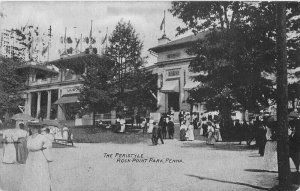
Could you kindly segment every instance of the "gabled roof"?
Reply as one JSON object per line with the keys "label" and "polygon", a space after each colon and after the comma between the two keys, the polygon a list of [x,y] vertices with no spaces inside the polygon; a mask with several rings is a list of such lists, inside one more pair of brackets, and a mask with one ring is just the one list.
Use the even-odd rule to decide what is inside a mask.
{"label": "gabled roof", "polygon": [[191,35],[177,40],[171,41],[165,44],[159,45],[155,47],[149,49],[149,51],[152,51],[158,53],[163,51],[167,49],[171,49],[176,48],[180,46],[185,46],[191,44],[191,43],[196,41],[200,39],[204,39],[206,34],[208,34],[208,32],[202,32],[195,35]]}

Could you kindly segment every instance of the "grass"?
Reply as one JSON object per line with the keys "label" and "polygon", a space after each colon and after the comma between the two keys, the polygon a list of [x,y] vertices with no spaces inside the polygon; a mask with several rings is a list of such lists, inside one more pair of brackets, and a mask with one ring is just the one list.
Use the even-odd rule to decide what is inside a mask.
{"label": "grass", "polygon": [[145,142],[151,138],[151,134],[143,134],[142,130],[140,129],[129,129],[124,133],[116,133],[111,131],[113,130],[109,129],[101,128],[89,126],[84,126],[86,127],[74,127],[70,128],[73,134],[73,138],[75,143],[106,143],[127,144],[133,144],[138,143]]}

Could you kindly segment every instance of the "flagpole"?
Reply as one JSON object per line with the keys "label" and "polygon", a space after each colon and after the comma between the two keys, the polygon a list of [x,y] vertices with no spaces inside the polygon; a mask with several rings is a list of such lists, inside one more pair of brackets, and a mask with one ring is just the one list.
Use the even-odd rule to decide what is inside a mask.
{"label": "flagpole", "polygon": [[105,52],[107,52],[108,43],[107,45],[108,38],[107,40],[108,36],[107,38],[108,30],[108,26],[106,29],[106,48]]}
{"label": "flagpole", "polygon": [[49,61],[50,53],[51,39],[52,33],[51,35],[52,31],[51,24],[49,30],[49,35],[48,48],[48,63]]}
{"label": "flagpole", "polygon": [[82,52],[82,34],[81,32],[80,41],[80,52]]}
{"label": "flagpole", "polygon": [[93,20],[91,20],[91,26],[90,37],[89,42],[91,47],[92,45],[92,41],[91,43],[92,39],[92,28]]}
{"label": "flagpole", "polygon": [[165,19],[165,9],[164,12],[164,36],[166,36],[165,31],[166,20]]}
{"label": "flagpole", "polygon": [[67,39],[66,35],[67,27],[65,27],[65,31],[64,44],[64,52],[66,52],[66,39],[67,41],[66,37]]}

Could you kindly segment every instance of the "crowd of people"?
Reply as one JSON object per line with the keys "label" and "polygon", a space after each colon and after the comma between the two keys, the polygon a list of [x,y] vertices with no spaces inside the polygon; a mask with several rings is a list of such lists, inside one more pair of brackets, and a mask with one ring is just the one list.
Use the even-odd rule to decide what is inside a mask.
{"label": "crowd of people", "polygon": [[[247,120],[232,120],[233,123],[231,127],[232,136],[240,145],[244,142],[249,146],[255,139],[255,145],[258,149],[258,154],[263,157],[263,170],[270,171],[278,171],[277,156],[277,122],[274,116],[258,116]],[[195,112],[191,116],[189,112],[180,112],[178,117],[180,125],[180,135],[179,137],[180,141],[191,141],[195,140],[194,129],[200,129],[200,135],[206,137],[206,145],[213,145],[217,142],[221,142],[223,140],[221,134],[220,121],[219,117],[215,117],[211,115],[206,115],[201,114],[199,117]],[[142,122],[142,126],[145,125],[145,131],[152,134],[152,144],[157,145],[159,139],[163,145],[164,143],[163,139],[174,139],[174,115],[166,114],[163,114],[158,123],[152,119],[147,123],[147,121]],[[291,119],[289,122],[289,136],[290,156],[296,168],[297,172],[299,172],[300,149],[300,119]]]}

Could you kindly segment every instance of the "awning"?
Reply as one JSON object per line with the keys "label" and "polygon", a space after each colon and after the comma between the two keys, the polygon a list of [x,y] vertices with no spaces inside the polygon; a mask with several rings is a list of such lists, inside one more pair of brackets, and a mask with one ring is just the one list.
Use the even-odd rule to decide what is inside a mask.
{"label": "awning", "polygon": [[166,81],[163,85],[163,86],[160,91],[163,92],[167,92],[165,93],[172,92],[179,92],[179,85],[178,80],[174,80],[170,81]]}
{"label": "awning", "polygon": [[72,96],[64,96],[58,99],[54,104],[63,104],[74,103],[79,102],[78,96],[74,95]]}
{"label": "awning", "polygon": [[201,84],[201,82],[188,81],[185,85],[184,88],[184,90],[190,90],[197,87],[197,86]]}

